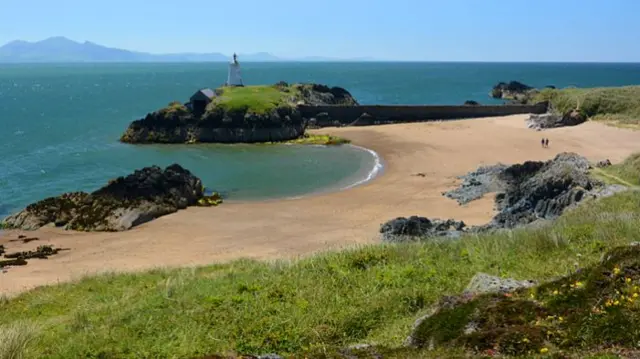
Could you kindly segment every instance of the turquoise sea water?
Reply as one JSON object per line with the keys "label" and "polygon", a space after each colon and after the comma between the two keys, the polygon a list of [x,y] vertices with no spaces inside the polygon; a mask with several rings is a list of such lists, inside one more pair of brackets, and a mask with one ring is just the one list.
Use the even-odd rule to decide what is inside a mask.
{"label": "turquoise sea water", "polygon": [[[0,65],[0,217],[42,198],[76,190],[91,191],[105,184],[108,179],[128,173],[137,168],[154,164],[164,166],[176,162],[200,176],[207,187],[225,193],[229,199],[247,200],[298,196],[329,188],[342,188],[366,178],[376,162],[370,152],[350,147],[331,148],[287,146],[264,147],[199,145],[195,146],[136,146],[121,144],[117,140],[130,122],[174,100],[184,101],[199,87],[217,87],[226,79],[226,63],[201,64],[98,64],[40,65]],[[612,86],[640,84],[640,64],[493,64],[471,63],[244,63],[242,72],[245,84],[267,84],[283,80],[289,82],[316,82],[347,88],[362,104],[462,104],[466,99],[495,104],[487,95],[492,86],[499,81],[518,80],[534,86]]]}

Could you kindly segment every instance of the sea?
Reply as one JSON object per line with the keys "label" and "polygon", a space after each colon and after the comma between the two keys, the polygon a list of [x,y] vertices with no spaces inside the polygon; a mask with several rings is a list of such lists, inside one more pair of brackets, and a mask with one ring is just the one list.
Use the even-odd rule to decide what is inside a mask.
{"label": "sea", "polygon": [[[139,168],[152,165],[165,166],[177,162],[202,179],[207,189],[220,192],[230,201],[251,201],[298,197],[351,187],[374,177],[381,167],[381,161],[374,152],[359,147],[214,145],[132,145],[119,143],[118,138],[130,122],[173,101],[185,101],[199,88],[220,86],[226,79],[227,65],[223,63],[138,63],[134,64],[22,64],[0,65],[0,218],[38,200],[70,191],[93,191],[106,184],[109,179],[125,175]],[[488,93],[496,82],[517,80],[532,86],[580,87],[640,85],[640,64],[498,63],[242,63],[242,74],[245,85],[278,83],[313,82],[347,88],[361,104],[463,104],[467,99],[489,104],[501,102],[489,98]]]}

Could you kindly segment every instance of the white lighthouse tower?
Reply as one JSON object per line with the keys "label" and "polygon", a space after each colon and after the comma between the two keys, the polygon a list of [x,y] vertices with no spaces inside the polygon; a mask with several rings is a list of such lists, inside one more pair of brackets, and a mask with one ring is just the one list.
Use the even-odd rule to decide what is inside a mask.
{"label": "white lighthouse tower", "polygon": [[240,72],[240,65],[237,59],[237,55],[234,53],[233,57],[233,61],[229,64],[228,75],[228,79],[226,85],[229,86],[243,86],[243,84]]}

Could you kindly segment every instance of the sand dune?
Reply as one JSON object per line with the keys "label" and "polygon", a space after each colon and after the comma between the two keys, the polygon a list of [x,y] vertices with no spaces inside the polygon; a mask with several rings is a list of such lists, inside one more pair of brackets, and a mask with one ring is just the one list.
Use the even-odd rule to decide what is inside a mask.
{"label": "sand dune", "polygon": [[[269,259],[292,258],[320,251],[378,241],[377,232],[381,223],[397,216],[421,215],[431,217],[462,219],[469,224],[483,224],[493,216],[493,198],[485,198],[463,206],[442,196],[442,192],[455,186],[458,176],[485,164],[518,162],[549,159],[563,151],[577,152],[595,161],[607,158],[616,163],[640,149],[640,132],[614,128],[591,122],[575,127],[538,132],[525,128],[524,121],[527,116],[517,115],[508,117],[367,127],[324,129],[320,131],[351,138],[355,144],[372,149],[380,154],[385,164],[384,174],[369,183],[344,191],[290,200],[278,200],[255,203],[228,202],[217,208],[191,208],[159,219],[124,233],[72,233],[50,228],[27,233],[40,237],[40,241],[24,244],[8,243],[9,238],[15,238],[19,232],[5,232],[0,239],[9,251],[29,249],[47,243],[72,249],[46,260],[31,260],[27,266],[12,268],[6,274],[0,274],[0,293],[13,294],[41,285],[76,279],[84,275],[107,271],[129,271],[165,266],[200,265],[241,258]],[[550,149],[541,148],[540,139],[544,136],[550,138]],[[425,177],[412,175],[423,172]]]}

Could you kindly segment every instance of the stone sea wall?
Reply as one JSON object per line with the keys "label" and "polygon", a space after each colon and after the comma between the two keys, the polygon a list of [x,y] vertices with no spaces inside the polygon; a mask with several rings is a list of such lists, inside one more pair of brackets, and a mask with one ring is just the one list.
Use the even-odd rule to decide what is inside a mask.
{"label": "stone sea wall", "polygon": [[369,105],[347,106],[335,106],[329,105],[317,106],[299,105],[298,109],[304,118],[316,118],[315,123],[318,127],[341,125],[371,125],[389,123],[399,123],[472,118],[513,115],[518,114],[541,114],[547,111],[548,103],[544,102],[533,105],[463,105],[459,106],[453,105],[448,106],[442,105]]}

